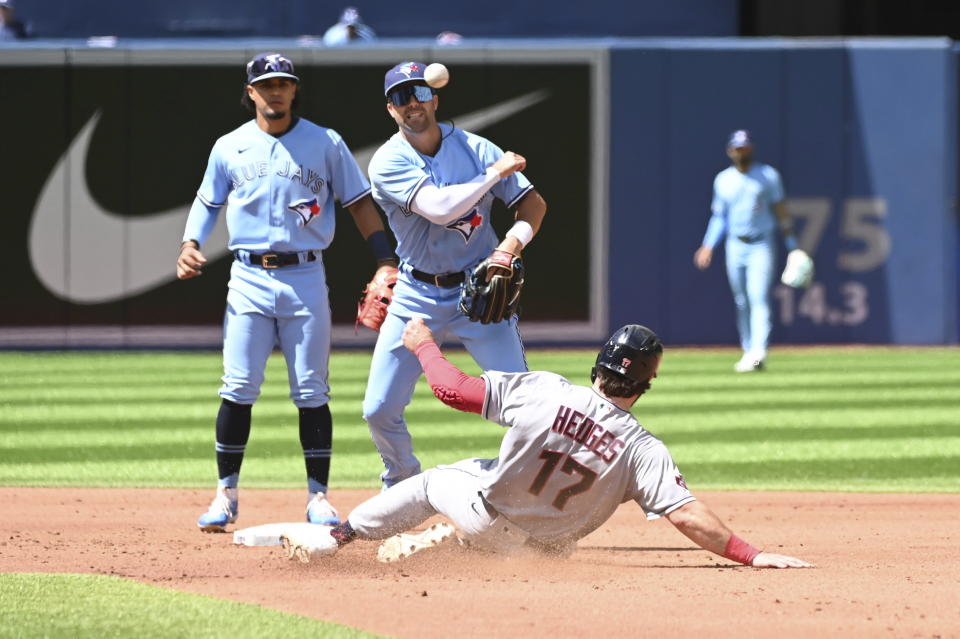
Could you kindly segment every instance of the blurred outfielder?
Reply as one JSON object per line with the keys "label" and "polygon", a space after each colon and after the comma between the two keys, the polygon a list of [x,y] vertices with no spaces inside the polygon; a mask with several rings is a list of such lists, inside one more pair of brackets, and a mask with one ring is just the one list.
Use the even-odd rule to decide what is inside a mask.
{"label": "blurred outfielder", "polygon": [[783,187],[779,173],[771,166],[754,161],[752,139],[746,130],[736,130],[729,136],[727,154],[733,164],[716,176],[713,187],[712,214],[701,246],[694,255],[694,264],[702,270],[710,266],[714,250],[725,234],[726,268],[736,307],[737,323],[743,355],[734,367],[739,373],[764,369],[771,326],[770,294],[776,261],[776,229],[779,224],[786,248],[795,256],[793,268],[784,273],[785,283],[796,286],[807,286],[812,278],[812,260],[806,269],[796,262],[807,255],[798,249],[791,218],[785,204]]}
{"label": "blurred outfielder", "polygon": [[468,376],[446,360],[423,321],[415,318],[405,326],[403,345],[418,357],[436,397],[451,407],[478,414],[507,428],[496,459],[467,459],[450,466],[439,466],[402,482],[356,507],[344,524],[286,530],[280,538],[290,554],[304,561],[333,554],[352,539],[386,539],[378,552],[380,561],[393,561],[440,542],[455,533],[449,525],[436,524],[420,535],[401,534],[439,513],[452,520],[457,536],[469,546],[506,555],[543,553],[565,557],[574,551],[577,541],[602,525],[623,502],[635,501],[650,518],[665,517],[695,544],[731,560],[758,567],[804,567],[810,564],[792,557],[759,551],[732,533],[707,506],[693,498],[665,445],[638,423],[629,410],[657,376],[664,348],[654,332],[640,325],[626,325],[614,333],[600,349],[591,375],[592,387],[578,386],[551,372],[485,372],[481,378]]}
{"label": "blurred outfielder", "polygon": [[329,407],[328,368],[331,321],[322,252],[332,240],[335,226],[334,197],[348,210],[379,261],[378,275],[395,271],[395,260],[380,217],[370,197],[370,187],[339,133],[295,116],[299,84],[292,62],[278,53],[262,53],[249,62],[242,101],[256,118],[218,139],[210,155],[207,169],[187,221],[176,272],[180,280],[198,276],[205,261],[200,249],[213,228],[221,206],[227,205],[226,221],[233,258],[224,324],[222,401],[216,423],[216,453],[219,477],[217,494],[208,511],[199,518],[198,525],[203,531],[221,531],[238,517],[238,477],[251,427],[251,408],[259,395],[266,363],[276,343],[280,345],[287,364],[291,398],[299,410],[299,432],[308,476],[307,520],[316,523],[337,523],[338,515],[326,498],[331,453],[332,423]]}

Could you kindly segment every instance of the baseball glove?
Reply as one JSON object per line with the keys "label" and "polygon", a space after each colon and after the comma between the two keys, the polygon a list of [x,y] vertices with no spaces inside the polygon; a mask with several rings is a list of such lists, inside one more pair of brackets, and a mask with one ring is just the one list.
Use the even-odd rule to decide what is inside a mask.
{"label": "baseball glove", "polygon": [[499,322],[510,317],[517,311],[520,294],[524,281],[524,269],[520,258],[508,252],[495,250],[491,255],[480,263],[462,286],[459,304],[459,310],[472,321],[478,321],[484,324]]}
{"label": "baseball glove", "polygon": [[393,289],[397,281],[399,272],[396,267],[385,265],[377,269],[372,279],[366,286],[359,301],[356,321],[357,325],[361,324],[376,331],[380,329],[387,315],[387,308],[393,296]]}
{"label": "baseball glove", "polygon": [[804,251],[800,249],[794,249],[788,254],[785,268],[781,276],[782,283],[795,288],[808,288],[812,283],[814,275],[814,264],[812,258]]}

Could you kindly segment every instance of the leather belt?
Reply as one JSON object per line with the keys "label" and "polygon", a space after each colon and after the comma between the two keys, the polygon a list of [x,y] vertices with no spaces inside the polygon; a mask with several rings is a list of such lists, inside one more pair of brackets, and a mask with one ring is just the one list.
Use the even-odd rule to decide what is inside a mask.
{"label": "leather belt", "polygon": [[736,239],[744,243],[755,243],[765,238],[762,234],[760,235],[748,235],[736,236]]}
{"label": "leather belt", "polygon": [[453,288],[458,286],[465,281],[465,276],[464,272],[456,272],[441,274],[433,274],[420,271],[413,268],[410,272],[413,277],[419,281],[443,288]]}
{"label": "leather belt", "polygon": [[318,251],[291,252],[289,253],[268,253],[260,254],[236,251],[234,254],[235,259],[239,260],[252,265],[260,266],[265,269],[272,269],[316,261],[318,258]]}

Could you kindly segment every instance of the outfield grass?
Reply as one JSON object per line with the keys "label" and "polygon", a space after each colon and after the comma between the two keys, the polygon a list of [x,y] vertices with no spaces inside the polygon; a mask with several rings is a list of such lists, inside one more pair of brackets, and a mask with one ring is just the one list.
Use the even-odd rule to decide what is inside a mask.
{"label": "outfield grass", "polygon": [[[832,348],[776,349],[765,373],[738,375],[731,370],[736,354],[729,350],[669,350],[652,389],[633,409],[642,423],[667,443],[692,489],[960,492],[960,348]],[[214,420],[219,403],[220,354],[151,352],[17,353],[0,353],[0,486],[122,486],[209,487],[215,483]],[[288,488],[304,486],[303,467],[297,436],[297,412],[289,400],[284,362],[278,354],[270,359],[262,397],[253,409],[253,429],[243,470],[243,487]],[[332,408],[335,424],[332,488],[374,488],[382,466],[360,414],[370,352],[337,352],[331,357]],[[407,414],[417,453],[425,467],[470,456],[495,456],[502,429],[473,415],[459,413],[438,403],[422,380]],[[587,383],[593,350],[541,351],[528,352],[531,368],[555,371],[578,383]],[[454,351],[451,359],[475,375],[479,372],[466,354]]]}
{"label": "outfield grass", "polygon": [[0,639],[19,637],[77,638],[86,637],[101,639],[132,637],[166,639],[173,637],[189,637],[193,639],[235,639],[271,637],[314,639],[374,639],[378,636],[340,625],[267,609],[260,606],[230,602],[206,596],[178,592],[115,577],[91,575],[25,574],[0,574],[0,598],[4,603],[0,610]]}

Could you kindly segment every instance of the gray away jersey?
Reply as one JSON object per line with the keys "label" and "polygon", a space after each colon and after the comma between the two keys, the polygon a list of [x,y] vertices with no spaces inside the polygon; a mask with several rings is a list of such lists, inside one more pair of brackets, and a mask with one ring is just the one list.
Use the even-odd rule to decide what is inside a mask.
{"label": "gray away jersey", "polygon": [[575,385],[558,375],[547,372],[506,373],[490,371],[483,375],[488,386],[482,416],[509,428],[502,441],[498,459],[487,465],[481,480],[485,499],[509,520],[539,540],[547,542],[575,541],[590,533],[610,517],[621,503],[634,499],[651,519],[658,517],[694,500],[665,445],[640,425],[630,412],[620,409],[588,387]]}

